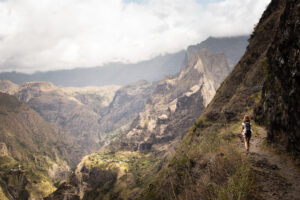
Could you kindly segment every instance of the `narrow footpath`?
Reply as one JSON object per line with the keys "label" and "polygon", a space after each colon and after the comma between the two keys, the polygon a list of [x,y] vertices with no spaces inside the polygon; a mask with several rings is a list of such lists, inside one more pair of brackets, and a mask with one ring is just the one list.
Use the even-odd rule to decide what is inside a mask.
{"label": "narrow footpath", "polygon": [[[257,191],[260,195],[262,199],[269,200],[300,200],[300,168],[295,165],[289,156],[286,155],[286,153],[275,153],[275,151],[263,144],[265,140],[267,135],[265,131],[261,126],[258,130],[258,134],[252,137],[250,142],[250,152],[248,155],[252,166],[252,170],[256,173],[255,178],[257,187]],[[243,148],[243,142],[240,146]]]}

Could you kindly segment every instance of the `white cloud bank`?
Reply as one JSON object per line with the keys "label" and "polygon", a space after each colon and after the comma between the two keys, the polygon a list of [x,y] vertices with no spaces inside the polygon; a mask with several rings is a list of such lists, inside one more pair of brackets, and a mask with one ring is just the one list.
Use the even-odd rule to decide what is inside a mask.
{"label": "white cloud bank", "polygon": [[41,71],[59,69],[67,69],[77,67],[85,67],[98,66],[108,62],[117,61],[136,62],[150,58],[162,53],[170,53],[178,51],[192,44],[198,43],[210,36],[231,36],[251,33],[253,29],[270,0],[224,0],[213,3],[209,0],[205,8],[196,0],[143,0],[138,3],[119,0],[7,0],[0,2],[0,71],[8,71],[15,70],[25,72]]}

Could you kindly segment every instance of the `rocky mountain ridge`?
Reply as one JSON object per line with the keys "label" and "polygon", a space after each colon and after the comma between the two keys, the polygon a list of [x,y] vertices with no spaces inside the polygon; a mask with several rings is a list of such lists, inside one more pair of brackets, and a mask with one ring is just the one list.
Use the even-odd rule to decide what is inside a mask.
{"label": "rocky mountain ridge", "polygon": [[244,54],[247,46],[248,46],[248,40],[250,36],[248,35],[243,35],[245,36],[225,37],[218,38],[214,37],[210,37],[205,40],[202,42],[196,45],[189,46],[187,50],[192,49],[200,50],[200,49],[204,48],[213,53],[216,54],[224,53],[225,57],[228,59],[228,63],[231,70],[233,69],[240,59]]}
{"label": "rocky mountain ridge", "polygon": [[[5,80],[9,80],[17,84],[21,84],[25,82],[51,82],[55,85],[62,87],[78,87],[95,86],[118,85],[125,85],[142,80],[146,80],[150,82],[155,82],[160,80],[165,76],[178,74],[182,68],[186,65],[186,50],[183,50],[177,53],[161,55],[149,60],[133,64],[117,63],[111,63],[100,67],[86,68],[78,68],[70,70],[61,70],[45,72],[38,72],[31,74],[27,74],[16,72],[6,72],[0,73],[0,79]],[[236,36],[234,37],[222,37],[220,38],[210,37],[196,46],[199,48],[205,48],[216,54],[226,52],[225,55],[231,68],[235,65],[243,54],[248,43],[249,36]]]}
{"label": "rocky mountain ridge", "polygon": [[159,82],[151,94],[145,106],[145,110],[139,114],[139,116],[131,126],[131,130],[117,142],[111,145],[113,146],[117,143],[118,149],[133,150],[148,150],[160,152],[165,151],[170,153],[176,144],[182,139],[184,131],[188,129],[208,104],[213,97],[222,80],[231,72],[224,54],[213,54],[204,48],[196,51],[190,47],[187,52],[188,58],[188,63],[177,77],[167,78]]}

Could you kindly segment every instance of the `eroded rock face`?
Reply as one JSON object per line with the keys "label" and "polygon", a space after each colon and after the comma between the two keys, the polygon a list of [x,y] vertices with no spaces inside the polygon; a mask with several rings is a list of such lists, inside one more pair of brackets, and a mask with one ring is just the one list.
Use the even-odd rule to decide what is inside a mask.
{"label": "eroded rock face", "polygon": [[164,153],[169,154],[177,143],[181,140],[187,130],[210,102],[223,79],[230,73],[230,69],[228,63],[224,54],[214,54],[205,49],[199,49],[192,47],[187,50],[188,64],[182,70],[178,77],[167,77],[157,84],[146,103],[144,111],[140,113],[138,117],[131,126],[131,130],[119,140],[111,144],[115,148],[134,150],[151,150]]}
{"label": "eroded rock face", "polygon": [[[268,63],[267,67],[268,77],[264,85],[262,95],[262,100],[260,104],[256,109],[257,121],[265,124],[268,128],[268,138],[270,142],[274,142],[282,145],[288,149],[293,151],[300,155],[300,103],[299,105],[300,94],[300,24],[299,20],[300,16],[300,1],[295,0],[280,2],[285,4],[285,8],[284,12],[281,16],[279,26],[277,29],[273,44],[267,53]],[[275,7],[279,2],[273,0],[271,6]]]}

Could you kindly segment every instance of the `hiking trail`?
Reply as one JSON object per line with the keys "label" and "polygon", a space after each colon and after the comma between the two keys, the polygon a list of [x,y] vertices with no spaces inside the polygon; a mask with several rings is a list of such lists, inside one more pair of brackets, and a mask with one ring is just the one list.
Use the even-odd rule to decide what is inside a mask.
{"label": "hiking trail", "polygon": [[[292,162],[291,158],[283,153],[281,154],[276,153],[269,147],[263,144],[267,136],[266,130],[259,126],[257,135],[253,135],[250,141],[250,150],[249,154],[247,154],[250,159],[252,169],[255,173],[256,187],[262,199],[273,200],[300,200],[300,169]],[[244,145],[245,144],[241,143],[240,147],[244,149]]]}

